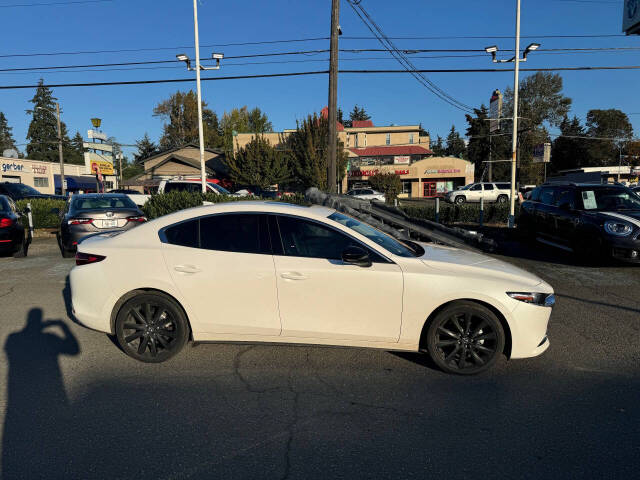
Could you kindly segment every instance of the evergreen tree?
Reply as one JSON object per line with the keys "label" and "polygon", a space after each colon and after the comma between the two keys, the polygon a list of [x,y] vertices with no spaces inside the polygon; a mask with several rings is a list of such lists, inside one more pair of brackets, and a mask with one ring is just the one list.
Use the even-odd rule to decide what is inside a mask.
{"label": "evergreen tree", "polygon": [[438,134],[436,140],[431,146],[431,149],[434,153],[438,157],[447,155],[446,154],[446,149],[443,143],[443,139]]}
{"label": "evergreen tree", "polygon": [[257,135],[252,141],[232,155],[227,156],[225,162],[229,168],[229,174],[232,181],[237,184],[247,186],[258,186],[263,189],[275,184],[281,183],[291,178],[286,153],[276,149],[261,135]]}
{"label": "evergreen tree", "polygon": [[9,127],[8,122],[3,112],[0,112],[0,156],[5,149],[13,149],[17,150],[12,134],[12,127]]}
{"label": "evergreen tree", "polygon": [[467,159],[474,163],[476,175],[478,179],[483,179],[485,173],[490,167],[492,172],[492,180],[509,180],[509,164],[505,162],[495,163],[490,166],[484,161],[505,159],[509,158],[511,150],[511,137],[496,134],[490,135],[489,111],[485,105],[481,105],[480,109],[474,109],[474,116],[467,114],[466,119],[468,126],[466,134],[469,141],[467,147]]}
{"label": "evergreen tree", "polygon": [[578,118],[575,116],[570,121],[568,117],[564,118],[560,125],[561,136],[557,137],[552,143],[551,164],[552,169],[556,171],[565,169],[578,168],[590,166],[591,162],[589,151],[589,146],[590,140],[571,137],[586,136],[585,130]]}
{"label": "evergreen tree", "polygon": [[33,109],[26,110],[27,114],[32,115],[32,119],[29,126],[27,136],[28,144],[26,147],[27,158],[36,160],[51,161],[58,161],[57,130],[57,124],[55,112],[55,97],[53,97],[51,89],[45,86],[43,79],[40,79],[35,95],[30,101],[33,105]]}
{"label": "evergreen tree", "polygon": [[136,154],[134,154],[134,163],[137,165],[143,165],[144,160],[152,156],[158,152],[158,148],[156,144],[152,142],[147,133],[145,132],[143,138],[135,142],[138,150]]}
{"label": "evergreen tree", "polygon": [[75,131],[77,132],[71,140],[71,144],[76,152],[81,156],[83,157],[84,153],[84,148],[83,146],[84,140],[82,136],[79,131]]}
{"label": "evergreen tree", "polygon": [[[295,175],[295,179],[303,188],[316,187],[323,190],[327,190],[327,177],[328,153],[327,148],[329,131],[327,119],[314,114],[307,117],[302,123],[298,122],[296,131],[289,136],[287,143],[290,150],[291,168]],[[338,181],[345,177],[348,156],[344,149],[343,143],[338,139],[338,147],[336,171]]]}
{"label": "evergreen tree", "polygon": [[459,132],[456,131],[455,126],[452,126],[446,141],[446,155],[461,158],[466,158],[467,149],[465,141],[461,138]]}
{"label": "evergreen tree", "polygon": [[[65,163],[74,164],[84,164],[84,159],[83,154],[79,152],[73,140],[70,139],[68,133],[66,125],[64,122],[61,122],[62,139],[63,153],[63,158]],[[55,158],[58,160],[58,157]]]}
{"label": "evergreen tree", "polygon": [[353,109],[349,115],[349,120],[344,120],[346,121],[342,124],[346,127],[353,127],[353,121],[361,121],[370,120],[371,118],[366,112],[364,108],[360,108],[356,104]]}

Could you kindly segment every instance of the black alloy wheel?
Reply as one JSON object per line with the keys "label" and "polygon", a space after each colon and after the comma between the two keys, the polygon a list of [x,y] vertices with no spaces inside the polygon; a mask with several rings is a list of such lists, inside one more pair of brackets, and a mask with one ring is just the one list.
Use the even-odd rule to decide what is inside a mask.
{"label": "black alloy wheel", "polygon": [[462,195],[460,195],[455,197],[455,203],[459,205],[464,204],[466,201],[466,197]]}
{"label": "black alloy wheel", "polygon": [[493,312],[481,305],[470,302],[456,302],[439,313],[431,323],[427,333],[427,349],[434,362],[443,370],[449,373],[461,374],[466,375],[479,373],[488,369],[494,364],[503,351],[505,343],[505,336],[503,328],[500,322]]}
{"label": "black alloy wheel", "polygon": [[165,361],[179,352],[189,339],[189,327],[188,322],[181,308],[171,299],[161,294],[143,293],[132,298],[123,305],[118,314],[116,321],[116,334],[119,345],[127,355],[143,362],[154,363]]}

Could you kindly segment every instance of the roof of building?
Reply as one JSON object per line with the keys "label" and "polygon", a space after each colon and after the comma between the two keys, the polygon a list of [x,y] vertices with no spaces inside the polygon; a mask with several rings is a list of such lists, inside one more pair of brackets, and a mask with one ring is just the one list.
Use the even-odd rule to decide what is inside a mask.
{"label": "roof of building", "polygon": [[[158,152],[152,155],[141,160],[142,162],[146,162],[162,155],[164,155],[182,150],[182,149],[191,148],[199,149],[198,145],[193,143],[189,143],[182,146],[173,148],[166,150]],[[224,153],[224,150],[216,148],[211,148],[205,147],[204,150],[208,152],[213,153],[220,155]]]}
{"label": "roof of building", "polygon": [[372,120],[353,120],[352,123],[353,128],[357,128],[374,127]]}
{"label": "roof of building", "polygon": [[394,146],[381,146],[361,148],[349,148],[350,151],[359,156],[377,156],[400,155],[429,155],[435,153],[431,150],[419,145],[399,145]]}
{"label": "roof of building", "polygon": [[[329,114],[328,111],[328,107],[325,106],[321,111],[321,116],[326,119],[328,119]],[[338,121],[336,123],[337,131],[344,131],[345,128],[343,124]]]}

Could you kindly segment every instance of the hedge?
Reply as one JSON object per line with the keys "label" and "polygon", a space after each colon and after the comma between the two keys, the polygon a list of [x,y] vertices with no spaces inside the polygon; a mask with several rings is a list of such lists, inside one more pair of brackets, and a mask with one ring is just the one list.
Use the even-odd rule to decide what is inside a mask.
{"label": "hedge", "polygon": [[[456,205],[440,202],[440,207],[439,222],[444,224],[461,223],[478,223],[480,215],[480,204],[470,204]],[[507,223],[509,212],[509,204],[489,203],[485,203],[484,208],[483,223]],[[435,202],[421,206],[409,205],[399,207],[410,217],[422,218],[429,220],[435,220]],[[516,203],[516,217],[520,206]]]}
{"label": "hedge", "polygon": [[[208,193],[204,194],[197,192],[174,191],[172,192],[152,195],[150,199],[143,205],[142,209],[145,215],[149,219],[153,219],[177,211],[202,205],[203,201],[214,203],[255,200],[263,200],[258,197],[238,197]],[[302,205],[309,205],[302,194],[297,193],[281,197],[278,201]]]}
{"label": "hedge", "polygon": [[[32,217],[35,229],[44,228],[55,228],[59,227],[60,219],[58,215],[51,213],[52,208],[58,208],[61,212],[65,209],[66,200],[50,199],[43,199],[35,198],[33,199],[24,199],[16,202],[19,211],[23,211],[27,208],[27,202],[31,204]],[[26,226],[27,224],[26,215],[23,221]]]}

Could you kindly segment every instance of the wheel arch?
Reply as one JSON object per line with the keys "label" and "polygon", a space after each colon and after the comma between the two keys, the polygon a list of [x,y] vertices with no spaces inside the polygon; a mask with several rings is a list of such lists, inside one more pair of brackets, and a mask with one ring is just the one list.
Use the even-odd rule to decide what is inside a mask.
{"label": "wheel arch", "polygon": [[505,333],[505,345],[503,351],[507,358],[511,358],[512,344],[512,334],[508,323],[505,317],[499,309],[487,302],[473,298],[461,298],[459,299],[451,300],[444,303],[433,310],[426,320],[422,328],[419,344],[420,351],[426,348],[426,337],[429,326],[435,317],[444,309],[453,304],[461,302],[466,302],[475,303],[489,309],[499,320]]}
{"label": "wheel arch", "polygon": [[117,315],[124,304],[130,299],[142,293],[155,293],[165,297],[174,302],[180,308],[184,315],[189,326],[189,331],[190,339],[191,341],[193,336],[191,322],[187,313],[181,302],[172,295],[162,290],[154,288],[138,288],[128,292],[121,296],[115,304],[111,312],[110,325],[111,334],[115,336],[115,326]]}

